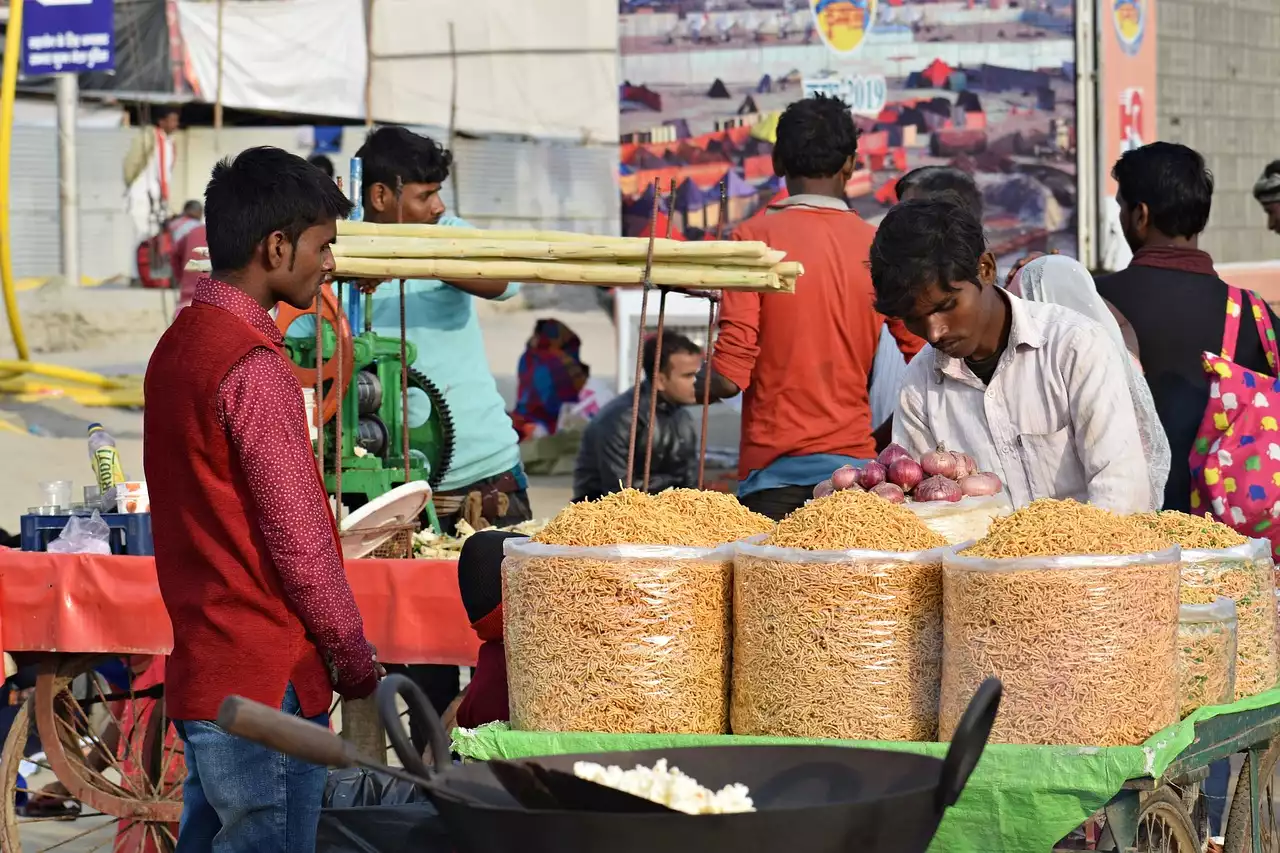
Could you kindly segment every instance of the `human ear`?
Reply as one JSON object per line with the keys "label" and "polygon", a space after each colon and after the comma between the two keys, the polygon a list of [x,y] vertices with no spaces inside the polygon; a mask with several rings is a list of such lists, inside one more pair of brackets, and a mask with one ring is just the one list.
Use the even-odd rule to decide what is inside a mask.
{"label": "human ear", "polygon": [[990,252],[986,252],[981,255],[978,264],[978,273],[979,281],[984,288],[994,285],[996,281],[996,260],[994,254]]}
{"label": "human ear", "polygon": [[283,232],[275,231],[266,237],[262,244],[264,257],[263,261],[265,268],[270,272],[285,266],[285,247],[288,242]]}
{"label": "human ear", "polygon": [[377,213],[385,213],[389,208],[393,198],[393,194],[390,189],[384,184],[379,182],[372,185],[370,189],[370,205]]}

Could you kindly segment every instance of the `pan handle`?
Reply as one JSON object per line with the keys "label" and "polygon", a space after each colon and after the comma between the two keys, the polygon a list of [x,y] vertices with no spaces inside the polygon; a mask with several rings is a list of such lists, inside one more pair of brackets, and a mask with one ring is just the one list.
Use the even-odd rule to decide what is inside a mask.
{"label": "pan handle", "polygon": [[[429,779],[449,765],[451,752],[449,743],[440,718],[421,689],[406,676],[397,673],[386,676],[378,687],[376,698],[379,715],[392,745],[404,768],[411,773]],[[418,729],[427,732],[433,768],[429,768],[423,760],[421,749],[413,744],[400,717],[396,697],[403,698],[407,705],[411,723]]]}
{"label": "pan handle", "polygon": [[279,752],[317,765],[342,768],[355,766],[354,748],[326,727],[315,724],[303,718],[286,714],[275,708],[238,696],[228,696],[221,704],[216,724],[229,733]]}
{"label": "pan handle", "polygon": [[982,682],[963,715],[952,738],[941,773],[939,786],[936,793],[936,808],[940,812],[955,804],[982,755],[995,721],[1002,694],[1002,684],[998,679],[991,677]]}

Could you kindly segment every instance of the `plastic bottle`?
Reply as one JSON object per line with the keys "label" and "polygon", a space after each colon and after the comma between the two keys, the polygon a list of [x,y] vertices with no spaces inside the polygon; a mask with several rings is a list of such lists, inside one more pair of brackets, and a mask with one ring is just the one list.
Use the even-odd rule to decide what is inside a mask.
{"label": "plastic bottle", "polygon": [[109,494],[117,484],[124,482],[125,480],[115,439],[108,433],[100,423],[91,423],[88,428],[88,445],[92,464],[99,487],[103,495]]}

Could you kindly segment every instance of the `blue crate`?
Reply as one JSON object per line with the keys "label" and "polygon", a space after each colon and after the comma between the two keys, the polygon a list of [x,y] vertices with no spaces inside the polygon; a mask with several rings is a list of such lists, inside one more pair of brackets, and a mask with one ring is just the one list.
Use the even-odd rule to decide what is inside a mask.
{"label": "blue crate", "polygon": [[[110,545],[113,554],[135,556],[154,556],[151,520],[150,513],[104,513],[99,515],[110,529]],[[20,521],[20,548],[24,551],[46,551],[49,543],[57,538],[72,516],[68,515],[22,515]]]}

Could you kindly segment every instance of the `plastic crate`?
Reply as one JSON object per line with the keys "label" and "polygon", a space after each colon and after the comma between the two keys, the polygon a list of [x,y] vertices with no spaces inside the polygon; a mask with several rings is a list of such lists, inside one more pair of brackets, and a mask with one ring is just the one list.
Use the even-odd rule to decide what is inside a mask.
{"label": "plastic crate", "polygon": [[[135,556],[154,556],[150,513],[104,513],[99,515],[110,529],[110,545],[112,554]],[[46,552],[50,542],[56,539],[73,516],[69,515],[23,515],[20,520],[20,550]]]}

